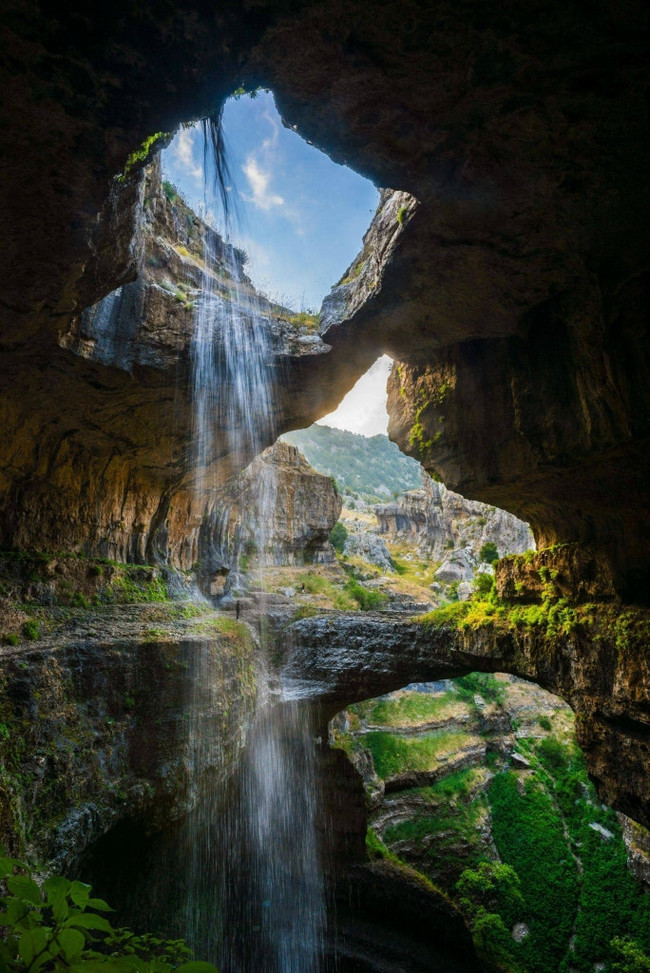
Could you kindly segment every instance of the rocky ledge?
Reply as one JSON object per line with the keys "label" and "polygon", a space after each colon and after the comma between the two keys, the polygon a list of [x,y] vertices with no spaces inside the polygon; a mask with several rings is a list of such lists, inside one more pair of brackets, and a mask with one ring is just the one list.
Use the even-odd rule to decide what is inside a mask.
{"label": "rocky ledge", "polygon": [[423,616],[422,621],[374,616],[345,615],[303,619],[292,624],[287,632],[285,674],[309,681],[329,717],[349,703],[378,696],[417,681],[428,682],[475,672],[506,672],[528,679],[565,700],[576,713],[576,738],[586,757],[588,770],[603,801],[646,826],[650,823],[650,792],[647,785],[650,760],[648,627],[650,620],[647,611],[620,612],[593,604],[577,609],[534,605],[528,610],[504,605],[498,610],[479,602],[467,602]]}

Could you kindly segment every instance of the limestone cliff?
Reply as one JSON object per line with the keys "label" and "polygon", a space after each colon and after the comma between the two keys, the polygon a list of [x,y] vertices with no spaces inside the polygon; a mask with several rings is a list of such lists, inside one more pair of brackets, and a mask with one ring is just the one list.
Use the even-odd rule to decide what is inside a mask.
{"label": "limestone cliff", "polygon": [[15,853],[29,856],[58,870],[71,868],[87,847],[120,821],[138,822],[144,829],[159,828],[186,814],[196,803],[207,776],[224,788],[245,742],[256,700],[256,647],[245,625],[180,604],[130,605],[64,614],[28,646],[0,647],[0,840]]}
{"label": "limestone cliff", "polygon": [[478,502],[469,500],[447,489],[443,484],[435,482],[427,473],[422,476],[422,489],[415,491],[409,491],[393,502],[375,506],[374,512],[379,522],[379,531],[388,540],[407,541],[423,555],[435,560],[442,560],[451,548],[465,548],[478,560],[481,548],[488,542],[495,544],[500,558],[506,554],[518,554],[534,547],[534,538],[528,526],[506,511]]}
{"label": "limestone cliff", "polygon": [[332,562],[335,556],[328,537],[341,512],[341,500],[331,479],[315,471],[295,447],[279,441],[261,454],[241,473],[217,491],[211,501],[203,532],[201,574],[226,573],[232,570],[246,572],[254,561],[260,566]]}

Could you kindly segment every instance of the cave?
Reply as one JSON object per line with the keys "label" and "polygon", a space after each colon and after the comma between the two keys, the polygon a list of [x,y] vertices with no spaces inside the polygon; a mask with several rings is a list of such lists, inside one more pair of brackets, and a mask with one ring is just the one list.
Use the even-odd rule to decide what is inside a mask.
{"label": "cave", "polygon": [[[600,800],[642,825],[650,824],[648,473],[647,198],[647,12],[641,3],[507,5],[495,11],[480,3],[306,2],[135,4],[90,13],[83,4],[13,0],[3,8],[3,255],[0,504],[2,667],[0,834],[12,852],[36,854],[54,870],[75,865],[85,848],[122,827],[143,827],[148,834],[191,813],[199,795],[182,715],[195,660],[218,665],[214,682],[189,707],[199,720],[215,717],[210,747],[195,760],[226,790],[255,710],[259,663],[253,637],[180,603],[199,589],[207,600],[238,589],[225,554],[251,554],[221,512],[239,509],[231,487],[251,461],[262,465],[278,434],[304,428],[329,413],[380,354],[396,361],[389,382],[389,436],[436,480],[469,499],[508,510],[533,527],[537,552],[500,560],[495,577],[496,602],[422,623],[408,618],[297,616],[278,652],[288,673],[318,684],[321,716],[414,681],[500,671],[534,681],[568,702],[576,714],[576,736]],[[283,337],[265,363],[278,393],[251,435],[238,431],[235,449],[227,404],[213,414],[211,448],[197,463],[210,473],[204,482],[186,462],[194,434],[191,303],[157,286],[155,258],[178,276],[188,263],[151,220],[171,225],[172,204],[161,187],[159,151],[185,123],[207,118],[215,131],[223,103],[234,91],[271,88],[284,123],[321,150],[383,188],[361,251],[321,307],[318,350]],[[381,916],[404,894],[417,914],[419,890],[394,884],[386,864],[375,863],[357,887]],[[476,962],[462,925],[454,926],[461,969]],[[306,482],[309,474],[287,447],[281,461]],[[326,516],[309,557],[316,563],[327,545]],[[166,586],[175,589],[179,608],[155,608]],[[322,777],[345,782],[341,760]],[[117,322],[113,340],[102,340],[105,320]],[[204,224],[198,234],[227,253]],[[374,969],[359,956],[349,969]]]}

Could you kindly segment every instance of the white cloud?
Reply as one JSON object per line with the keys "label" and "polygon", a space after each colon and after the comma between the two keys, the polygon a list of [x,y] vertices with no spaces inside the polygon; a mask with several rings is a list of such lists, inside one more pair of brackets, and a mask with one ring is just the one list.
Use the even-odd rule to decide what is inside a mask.
{"label": "white cloud", "polygon": [[388,415],[386,408],[387,393],[386,384],[392,361],[388,356],[384,355],[379,358],[347,394],[334,412],[318,420],[319,424],[346,430],[369,437],[387,431]]}
{"label": "white cloud", "polygon": [[194,156],[195,137],[196,131],[192,128],[181,128],[174,140],[172,149],[172,153],[177,164],[181,167],[183,172],[196,181],[202,183],[203,181],[203,166],[195,163]]}
{"label": "white cloud", "polygon": [[248,180],[251,191],[251,195],[244,195],[244,199],[261,209],[267,211],[275,207],[284,205],[284,198],[269,191],[269,186],[272,177],[270,171],[263,169],[254,155],[250,155],[242,168]]}

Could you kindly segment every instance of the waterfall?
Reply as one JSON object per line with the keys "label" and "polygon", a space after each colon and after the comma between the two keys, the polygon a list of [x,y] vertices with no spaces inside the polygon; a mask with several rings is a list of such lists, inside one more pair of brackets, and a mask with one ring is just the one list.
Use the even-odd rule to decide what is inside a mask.
{"label": "waterfall", "polygon": [[[188,941],[198,954],[215,960],[224,973],[316,973],[321,968],[325,922],[325,899],[316,830],[317,805],[313,733],[308,706],[269,690],[268,663],[261,662],[258,711],[232,793],[224,801],[223,788],[204,787],[197,809],[189,820],[186,926]],[[202,296],[198,304],[192,351],[193,434],[190,464],[195,473],[196,493],[207,508],[216,483],[211,471],[215,460],[228,454],[232,467],[241,468],[268,443],[273,421],[272,342],[254,290],[245,275],[241,251],[209,229],[204,234],[204,266]],[[264,476],[260,488],[257,548],[259,570],[263,571],[268,544],[267,515],[276,501],[275,477]],[[226,173],[225,151],[216,120],[203,144],[214,152],[213,162],[204,166],[205,172]],[[189,753],[201,754],[200,724],[190,726]],[[210,672],[202,672],[199,679],[209,680]],[[225,223],[229,224],[223,192]],[[217,429],[227,430],[220,439]]]}

